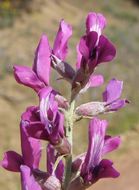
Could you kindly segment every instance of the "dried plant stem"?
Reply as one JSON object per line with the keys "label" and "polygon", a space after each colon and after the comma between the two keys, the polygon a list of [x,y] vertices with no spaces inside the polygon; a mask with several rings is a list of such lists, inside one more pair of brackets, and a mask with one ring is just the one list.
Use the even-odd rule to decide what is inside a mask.
{"label": "dried plant stem", "polygon": [[72,101],[70,105],[70,106],[69,110],[65,113],[65,118],[66,124],[65,122],[66,132],[66,136],[71,146],[71,150],[70,154],[65,157],[65,175],[64,186],[64,190],[66,190],[71,179],[71,173],[72,157],[72,139],[73,135],[72,132],[73,128],[74,116],[74,111],[75,101]]}

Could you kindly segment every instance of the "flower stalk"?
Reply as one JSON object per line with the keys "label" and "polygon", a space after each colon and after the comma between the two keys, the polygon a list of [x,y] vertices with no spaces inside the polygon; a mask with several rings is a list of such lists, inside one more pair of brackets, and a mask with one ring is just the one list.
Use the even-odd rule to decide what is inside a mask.
{"label": "flower stalk", "polygon": [[73,100],[70,105],[69,109],[68,109],[66,113],[65,111],[65,122],[66,136],[68,140],[69,141],[71,146],[71,150],[70,154],[65,157],[65,175],[64,186],[64,190],[66,190],[71,179],[72,171],[71,172],[72,164],[72,155],[73,139],[73,132],[74,116],[75,100]]}

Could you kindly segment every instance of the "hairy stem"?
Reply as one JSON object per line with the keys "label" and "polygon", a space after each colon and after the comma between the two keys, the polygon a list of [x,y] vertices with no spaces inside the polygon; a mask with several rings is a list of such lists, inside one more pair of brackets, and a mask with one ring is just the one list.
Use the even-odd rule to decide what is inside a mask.
{"label": "hairy stem", "polygon": [[71,153],[65,157],[65,175],[64,186],[64,190],[66,190],[71,179],[71,173],[72,157],[72,136],[73,136],[72,132],[73,128],[74,116],[74,111],[75,101],[72,101],[70,105],[70,106],[69,110],[65,113],[65,118],[66,124],[65,122],[66,132],[66,136],[71,146]]}

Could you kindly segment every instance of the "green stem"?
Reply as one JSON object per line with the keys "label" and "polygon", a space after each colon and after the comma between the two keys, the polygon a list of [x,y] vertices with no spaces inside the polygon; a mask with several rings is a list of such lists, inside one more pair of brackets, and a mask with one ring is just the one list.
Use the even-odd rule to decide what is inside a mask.
{"label": "green stem", "polygon": [[69,110],[65,113],[65,119],[66,123],[65,121],[66,132],[66,136],[71,146],[71,153],[65,157],[65,175],[64,186],[64,190],[66,190],[71,179],[71,173],[72,157],[72,136],[73,136],[72,132],[73,128],[74,116],[74,111],[75,101],[72,101],[70,105],[70,106]]}

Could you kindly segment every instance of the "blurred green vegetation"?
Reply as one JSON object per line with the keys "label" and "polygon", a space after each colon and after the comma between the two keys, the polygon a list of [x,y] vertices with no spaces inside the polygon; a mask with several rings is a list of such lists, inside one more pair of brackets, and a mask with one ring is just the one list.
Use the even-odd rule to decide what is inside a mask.
{"label": "blurred green vegetation", "polygon": [[[15,20],[18,16],[21,16],[21,12],[26,12],[30,13],[32,12],[34,7],[32,5],[34,0],[0,0],[0,28],[2,28],[9,27],[13,25]],[[39,0],[37,1],[41,2]]]}

